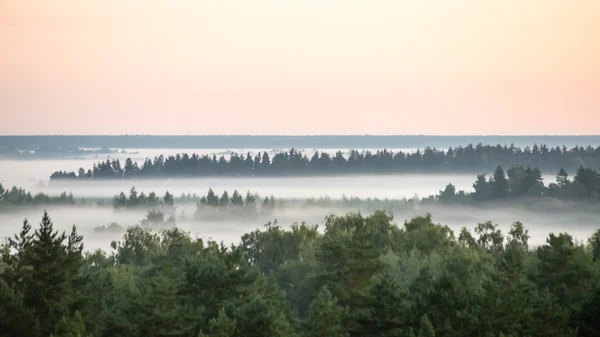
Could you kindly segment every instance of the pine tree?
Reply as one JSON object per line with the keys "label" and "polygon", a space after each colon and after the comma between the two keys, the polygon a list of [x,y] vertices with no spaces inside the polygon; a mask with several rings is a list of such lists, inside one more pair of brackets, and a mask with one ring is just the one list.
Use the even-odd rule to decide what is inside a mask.
{"label": "pine tree", "polygon": [[365,329],[363,336],[393,337],[401,335],[403,327],[405,323],[403,318],[405,315],[403,297],[398,286],[392,276],[387,273],[385,273],[379,282],[373,285],[370,291],[368,302],[368,306],[370,313],[369,318],[362,325]]}
{"label": "pine tree", "polygon": [[290,321],[282,311],[278,311],[275,315],[271,324],[270,329],[271,337],[295,337],[296,335],[294,331],[293,327]]}
{"label": "pine tree", "polygon": [[488,199],[490,195],[490,188],[489,184],[486,180],[485,174],[480,174],[482,175],[477,175],[477,179],[475,183],[473,185],[474,190],[473,197],[474,199],[480,201],[484,201]]}
{"label": "pine tree", "polygon": [[[319,277],[341,304],[349,307],[350,313],[354,313],[354,309],[358,307],[364,295],[371,284],[373,276],[384,268],[379,258],[383,247],[376,245],[377,232],[376,228],[381,224],[371,220],[374,216],[365,219],[361,214],[351,214],[343,217],[331,217],[326,220],[326,226],[327,230],[317,254],[318,261],[323,265],[323,271]],[[389,217],[386,221],[390,221]]]}
{"label": "pine tree", "polygon": [[25,305],[23,295],[15,289],[10,287],[8,283],[0,277],[0,337],[27,336],[35,337],[39,335],[39,326],[36,321],[33,310],[31,307]]}
{"label": "pine tree", "polygon": [[230,203],[230,199],[227,191],[224,191],[219,201],[219,207],[224,209],[228,208]]}
{"label": "pine tree", "polygon": [[337,299],[336,300],[325,286],[318,292],[317,296],[310,305],[308,318],[305,323],[305,337],[347,337],[349,335],[344,327],[344,322],[348,314],[347,309],[339,306]]}
{"label": "pine tree", "polygon": [[25,294],[25,304],[34,309],[39,320],[42,334],[49,335],[52,331],[57,321],[57,315],[60,311],[59,303],[64,302],[65,297],[69,295],[69,276],[75,274],[78,266],[69,264],[67,257],[68,253],[64,244],[66,237],[65,233],[60,234],[54,230],[53,224],[47,212],[45,211],[39,227],[35,232],[30,249],[31,253],[27,254],[26,263],[32,268],[31,281]]}
{"label": "pine tree", "polygon": [[219,311],[218,318],[212,318],[209,322],[208,334],[200,333],[199,337],[234,337],[236,330],[236,320],[228,316],[223,308]]}
{"label": "pine tree", "polygon": [[243,204],[243,198],[236,189],[234,191],[231,198],[231,204],[237,206],[242,206]]}
{"label": "pine tree", "polygon": [[207,205],[215,207],[218,206],[219,200],[219,198],[212,189],[210,187],[206,197],[206,201]]}
{"label": "pine tree", "polygon": [[421,321],[418,336],[421,337],[435,337],[435,332],[434,328],[432,324],[429,320],[427,316],[428,315],[423,315],[421,319]]}
{"label": "pine tree", "polygon": [[598,260],[600,257],[600,229],[596,231],[595,231],[588,241],[589,245],[592,247],[593,259],[594,262]]}
{"label": "pine tree", "polygon": [[178,288],[175,281],[162,274],[158,274],[152,278],[150,286],[146,293],[141,310],[144,312],[143,319],[141,323],[141,330],[145,336],[152,337],[171,337],[188,336],[197,328],[193,323],[195,312],[185,307],[181,297],[178,293]]}
{"label": "pine tree", "polygon": [[174,198],[172,194],[167,191],[163,199],[164,205],[168,207],[173,207],[174,205]]}
{"label": "pine tree", "polygon": [[559,186],[561,190],[565,188],[570,182],[568,176],[568,174],[562,167],[556,177],[556,182],[558,186]]}
{"label": "pine tree", "polygon": [[85,332],[85,325],[82,317],[80,312],[76,311],[74,316],[72,318],[68,318],[64,315],[61,319],[57,324],[54,332],[52,336],[55,337],[83,337]]}
{"label": "pine tree", "polygon": [[491,199],[503,198],[509,195],[509,183],[504,171],[501,166],[498,166],[494,172],[490,194]]}

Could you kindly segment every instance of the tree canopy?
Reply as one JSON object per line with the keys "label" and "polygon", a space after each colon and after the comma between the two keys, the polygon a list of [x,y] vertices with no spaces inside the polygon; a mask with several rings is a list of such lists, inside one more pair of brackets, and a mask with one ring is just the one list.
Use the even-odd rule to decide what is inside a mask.
{"label": "tree canopy", "polygon": [[8,239],[0,248],[0,336],[190,336],[342,336],[346,337],[373,336],[597,336],[599,331],[600,265],[597,261],[600,233],[593,234],[587,243],[578,243],[567,233],[550,233],[545,244],[531,249],[528,244],[529,235],[525,225],[516,221],[506,235],[491,222],[462,229],[458,237],[448,227],[435,223],[430,215],[418,217],[397,225],[389,214],[379,211],[367,216],[355,213],[327,217],[323,229],[301,223],[286,229],[274,223],[244,235],[239,243],[228,246],[195,238],[177,228],[157,232],[138,227],[130,227],[121,240],[113,242],[107,251],[84,252],[83,238],[74,226],[69,233],[57,231],[47,212],[35,228],[26,219],[19,233]]}

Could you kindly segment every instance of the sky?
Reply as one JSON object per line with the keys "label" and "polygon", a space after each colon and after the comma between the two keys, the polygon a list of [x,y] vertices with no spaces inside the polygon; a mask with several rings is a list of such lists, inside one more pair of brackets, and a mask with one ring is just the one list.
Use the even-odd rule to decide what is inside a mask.
{"label": "sky", "polygon": [[518,134],[600,134],[600,0],[176,0],[0,0],[0,134],[441,134],[445,135]]}

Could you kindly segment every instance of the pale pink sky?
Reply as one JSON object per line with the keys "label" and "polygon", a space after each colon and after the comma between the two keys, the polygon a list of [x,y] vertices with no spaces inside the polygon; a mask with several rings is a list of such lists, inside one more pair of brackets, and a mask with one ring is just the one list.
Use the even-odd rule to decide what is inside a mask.
{"label": "pale pink sky", "polygon": [[0,134],[415,134],[600,134],[600,0],[229,0],[0,0]]}

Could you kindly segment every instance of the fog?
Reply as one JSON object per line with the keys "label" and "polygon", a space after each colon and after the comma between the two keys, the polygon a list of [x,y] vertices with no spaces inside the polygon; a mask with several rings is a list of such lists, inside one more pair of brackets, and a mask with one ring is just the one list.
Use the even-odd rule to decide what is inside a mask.
{"label": "fog", "polygon": [[[104,161],[108,159],[119,159],[123,166],[125,159],[130,158],[141,166],[146,158],[153,158],[162,155],[166,157],[172,155],[187,153],[189,154],[196,153],[200,155],[206,154],[229,157],[233,153],[241,153],[245,154],[249,152],[253,155],[266,151],[273,155],[278,152],[289,149],[233,149],[138,149],[126,148],[128,149],[118,149],[125,152],[81,156],[76,158],[70,157],[66,157],[58,159],[46,159],[0,160],[0,182],[6,185],[8,184],[21,186],[29,189],[34,187],[37,182],[41,180],[47,183],[52,172],[59,170],[77,172],[79,168],[83,167],[86,171],[100,161]],[[339,151],[346,155],[351,149],[303,149],[301,151],[310,157],[315,151],[326,152],[332,155]],[[396,148],[388,150],[394,151],[415,152],[416,148]],[[378,149],[363,149],[365,150],[376,151]]]}
{"label": "fog", "polygon": [[[87,158],[48,160],[0,160],[0,182],[6,187],[16,185],[34,193],[39,192],[56,195],[64,191],[73,193],[76,199],[110,198],[122,191],[127,193],[133,185],[140,192],[155,192],[162,196],[167,190],[177,197],[183,193],[205,195],[210,187],[219,195],[225,190],[256,193],[264,197],[273,195],[277,199],[303,199],[324,196],[336,199],[344,196],[351,197],[389,199],[411,198],[415,196],[424,197],[437,193],[451,182],[459,190],[471,191],[476,176],[472,174],[418,174],[317,177],[235,178],[164,179],[155,180],[48,182],[48,176],[55,170],[76,170],[80,167],[89,168],[102,158]],[[549,200],[543,204],[525,207],[490,205],[485,208],[464,206],[439,206],[413,209],[394,214],[396,222],[400,224],[413,217],[431,212],[435,222],[450,226],[457,234],[462,226],[472,229],[478,223],[489,220],[499,225],[505,234],[513,221],[522,221],[530,232],[532,245],[543,244],[549,232],[566,232],[583,241],[600,225],[597,207],[583,211],[572,204]],[[58,229],[67,230],[74,224],[85,238],[86,249],[109,249],[110,241],[119,239],[123,233],[94,232],[94,227],[116,222],[123,227],[137,225],[145,215],[145,210],[114,211],[111,206],[48,206],[48,211]],[[280,224],[286,227],[296,222],[305,221],[310,224],[321,224],[328,213],[343,214],[355,209],[336,209],[291,207],[284,210],[277,210],[272,217],[253,220],[227,219],[207,221],[187,221],[178,219],[177,225],[194,236],[229,243],[237,242],[243,234],[262,227],[267,222],[277,219]],[[20,230],[23,219],[27,218],[36,225],[42,217],[43,208],[13,209],[0,209],[0,238],[12,235]],[[137,154],[118,154],[119,159],[131,156],[139,162],[148,156],[163,155],[194,151],[173,149],[167,150],[144,149]],[[177,216],[183,211],[189,217],[195,212],[195,205],[177,205]],[[198,153],[209,153],[226,154],[223,150],[199,150]],[[554,181],[554,175],[545,175],[544,179],[546,183]],[[44,180],[43,186],[37,183]]]}
{"label": "fog", "polygon": [[[92,158],[45,160],[0,160],[0,181],[5,187],[18,186],[34,193],[41,192],[53,195],[59,194],[64,191],[73,193],[76,198],[110,198],[122,191],[126,192],[134,185],[139,192],[154,192],[162,196],[167,190],[176,196],[186,193],[196,193],[203,196],[210,187],[218,193],[236,190],[243,192],[249,191],[264,196],[272,195],[278,198],[307,198],[325,196],[340,199],[343,195],[364,198],[410,198],[415,196],[424,197],[437,193],[449,183],[455,184],[457,190],[472,191],[472,185],[476,178],[474,174],[417,174],[305,177],[289,177],[253,178],[249,177],[225,178],[212,177],[188,179],[121,180],[109,181],[99,180],[82,182],[56,181],[49,182],[49,175],[56,170],[76,171],[80,167],[89,168],[100,159]],[[553,182],[555,178],[553,175],[544,175],[544,182]],[[135,159],[143,162],[144,155]]]}
{"label": "fog", "polygon": [[167,190],[177,197],[183,193],[196,193],[204,196],[210,187],[219,194],[226,190],[230,193],[234,190],[244,193],[248,191],[264,196],[272,196],[289,199],[327,196],[340,199],[343,195],[364,198],[392,198],[396,199],[411,198],[416,194],[422,197],[437,193],[449,183],[453,183],[458,189],[471,190],[475,177],[471,175],[427,175],[405,174],[403,175],[383,176],[379,175],[367,176],[303,177],[249,178],[219,178],[144,180],[131,180],[68,182],[69,181],[51,182],[46,188],[37,188],[29,186],[34,190],[52,194],[58,194],[63,191],[72,192],[76,198],[112,197],[121,191],[128,192],[133,185],[138,191],[147,193],[153,191],[162,196]]}
{"label": "fog", "polygon": [[[466,227],[471,230],[479,223],[489,220],[498,225],[506,235],[511,224],[516,221],[523,222],[531,237],[530,246],[543,245],[549,233],[569,232],[578,241],[585,241],[600,224],[597,206],[588,211],[574,210],[569,203],[551,201],[530,205],[526,208],[515,206],[499,205],[484,209],[470,206],[441,206],[419,207],[394,214],[394,222],[400,226],[407,220],[419,215],[432,214],[434,222],[449,226],[458,235],[461,228]],[[211,239],[227,244],[238,243],[242,235],[259,228],[263,228],[267,222],[277,220],[278,224],[286,228],[294,223],[303,221],[312,225],[322,225],[328,214],[342,215],[355,209],[338,209],[315,207],[310,208],[292,207],[276,211],[272,216],[251,220],[228,218],[213,220],[182,220],[179,216],[183,213],[191,219],[196,205],[177,205],[177,227],[189,232],[192,236],[204,239]],[[124,232],[96,232],[93,228],[115,222],[124,228],[138,224],[146,214],[146,210],[114,210],[108,206],[48,206],[47,209],[57,229],[70,232],[71,226],[76,225],[78,232],[84,236],[85,249],[89,251],[97,249],[110,250],[110,241],[122,239]],[[43,212],[43,208],[27,208],[0,212],[0,237],[7,237],[19,232],[25,217],[29,220],[35,228],[41,219]],[[552,210],[550,214],[545,210]]]}

